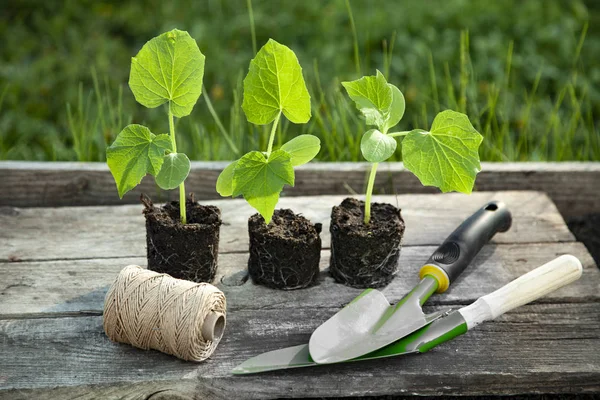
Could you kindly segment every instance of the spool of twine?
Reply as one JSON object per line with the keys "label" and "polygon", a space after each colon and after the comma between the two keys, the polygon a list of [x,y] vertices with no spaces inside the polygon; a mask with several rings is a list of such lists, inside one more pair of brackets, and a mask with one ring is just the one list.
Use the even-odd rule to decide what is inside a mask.
{"label": "spool of twine", "polygon": [[190,361],[201,361],[207,358],[213,353],[219,342],[225,329],[226,301],[224,294],[220,290],[208,283],[198,283],[173,278],[166,274],[161,274],[131,265],[123,268],[105,296],[103,326],[108,337],[113,341],[127,343],[142,349],[154,349]]}

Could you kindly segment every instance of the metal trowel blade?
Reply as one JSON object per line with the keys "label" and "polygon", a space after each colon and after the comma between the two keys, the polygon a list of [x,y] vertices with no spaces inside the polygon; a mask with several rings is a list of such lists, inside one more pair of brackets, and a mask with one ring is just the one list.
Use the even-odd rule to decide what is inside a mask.
{"label": "metal trowel blade", "polygon": [[[321,366],[324,364],[318,364],[310,357],[308,344],[305,344],[272,351],[258,355],[247,360],[230,371],[235,375],[242,375],[296,368],[315,366]],[[393,357],[402,355],[419,353],[418,348],[412,343],[404,343],[401,341],[396,344],[391,345],[370,354],[345,362],[352,362]]]}
{"label": "metal trowel blade", "polygon": [[365,292],[316,329],[311,336],[309,343],[310,355],[315,362],[322,364],[341,362],[359,357],[377,350],[396,341],[445,315],[443,311],[427,315],[423,313],[421,306],[425,299],[436,289],[428,279],[424,279],[396,305],[392,306],[382,293],[376,290]]}
{"label": "metal trowel blade", "polygon": [[303,345],[295,346],[272,351],[258,355],[247,360],[233,369],[232,373],[237,375],[257,373],[283,369],[296,368],[310,366],[316,364],[310,357],[308,345]]}
{"label": "metal trowel blade", "polygon": [[[322,366],[325,364],[318,364],[310,357],[308,344],[305,344],[296,346],[270,351],[251,358],[234,368],[231,372],[235,375],[241,375],[288,369],[315,366]],[[344,363],[393,357],[402,355],[419,353],[418,347],[422,341],[408,337],[377,351],[352,360],[345,361]]]}

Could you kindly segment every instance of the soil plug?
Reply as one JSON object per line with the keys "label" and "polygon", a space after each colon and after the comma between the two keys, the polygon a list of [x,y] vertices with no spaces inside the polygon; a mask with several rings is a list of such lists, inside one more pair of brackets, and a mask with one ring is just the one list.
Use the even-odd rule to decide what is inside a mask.
{"label": "soil plug", "polygon": [[165,107],[168,120],[169,134],[153,134],[148,127],[136,124],[129,125],[120,132],[106,153],[108,166],[115,180],[120,197],[137,186],[147,174],[153,175],[158,186],[165,190],[179,189],[179,202],[172,202],[161,208],[155,208],[149,199],[144,201],[147,230],[148,268],[161,272],[166,272],[175,277],[199,281],[213,281],[216,269],[220,221],[220,211],[214,206],[202,206],[192,200],[187,200],[184,182],[190,171],[190,160],[184,153],[178,152],[174,119],[189,115],[201,94],[205,60],[194,39],[186,32],[175,29],[157,36],[145,44],[136,56],[132,58],[129,85],[137,101],[148,108]]}
{"label": "soil plug", "polygon": [[256,214],[249,219],[250,244],[249,273],[255,282],[269,287],[283,289],[293,289],[302,288],[316,281],[318,277],[321,242],[319,234],[321,230],[321,224],[312,225],[310,221],[302,216],[294,214],[291,209],[275,210],[271,225],[266,225],[262,216]]}
{"label": "soil plug", "polygon": [[397,273],[401,243],[405,226],[399,209],[391,205],[371,203],[378,164],[390,158],[397,150],[397,137],[402,138],[402,157],[405,167],[416,175],[423,185],[439,187],[443,192],[456,191],[471,194],[476,175],[481,169],[478,150],[483,138],[471,124],[467,116],[461,113],[449,110],[441,112],[436,116],[429,131],[418,129],[409,131],[389,132],[402,119],[405,109],[405,101],[402,92],[395,86],[387,82],[382,73],[378,71],[376,76],[366,76],[354,81],[341,83],[363,116],[367,125],[376,127],[365,132],[361,140],[361,151],[365,159],[372,164],[364,202],[346,198],[341,205],[333,208],[331,218],[331,248],[330,273],[337,281],[358,288],[379,287],[387,285]]}
{"label": "soil plug", "polygon": [[318,275],[319,269],[320,247],[319,228],[314,226],[305,218],[288,210],[274,211],[284,185],[294,186],[294,167],[310,162],[320,150],[320,140],[315,136],[304,134],[290,140],[278,149],[274,149],[275,137],[283,117],[295,124],[307,123],[311,116],[310,97],[302,75],[302,69],[294,52],[287,47],[271,39],[260,49],[250,64],[249,71],[244,80],[244,91],[242,107],[249,122],[258,125],[272,124],[266,152],[251,151],[225,168],[218,178],[216,187],[221,196],[242,196],[259,214],[252,216],[249,221],[250,248],[249,273],[254,282],[281,289],[293,289],[305,287],[313,283]]}
{"label": "soil plug", "polygon": [[180,224],[178,217],[179,209],[179,202],[170,202],[161,207],[155,207],[147,196],[142,195],[142,201],[145,205],[144,214],[146,219],[148,268],[154,271],[167,273],[172,276],[197,282],[212,282],[217,271],[219,237],[221,221],[219,208],[212,206],[205,206],[195,203],[193,193],[187,203],[188,224]]}

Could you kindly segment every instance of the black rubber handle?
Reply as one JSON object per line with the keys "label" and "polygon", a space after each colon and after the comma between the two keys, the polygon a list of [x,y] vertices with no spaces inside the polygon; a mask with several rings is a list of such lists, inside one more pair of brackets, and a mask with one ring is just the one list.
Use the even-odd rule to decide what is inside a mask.
{"label": "black rubber handle", "polygon": [[443,243],[432,255],[428,260],[426,265],[435,265],[442,269],[446,274],[450,284],[464,271],[485,244],[498,232],[505,232],[510,228],[512,220],[511,213],[503,202],[497,201],[493,201],[488,203],[463,222]]}

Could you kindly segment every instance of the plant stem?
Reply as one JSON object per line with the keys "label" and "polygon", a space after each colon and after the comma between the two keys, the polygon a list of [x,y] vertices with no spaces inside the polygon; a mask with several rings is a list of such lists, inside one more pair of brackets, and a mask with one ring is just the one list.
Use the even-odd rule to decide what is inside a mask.
{"label": "plant stem", "polygon": [[365,204],[365,208],[364,223],[367,224],[370,222],[371,214],[371,198],[373,190],[374,184],[378,163],[373,163],[370,174],[367,188],[366,193]]}
{"label": "plant stem", "polygon": [[267,150],[266,154],[267,158],[269,157],[272,151],[276,130],[279,120],[280,120],[281,112],[279,112],[273,123],[271,131]]}
{"label": "plant stem", "polygon": [[[185,186],[183,181],[179,186],[180,196],[180,216],[182,224],[187,224],[186,211],[186,207]],[[169,123],[170,135],[172,147],[172,151],[176,153],[177,152],[177,148],[175,134],[174,119],[173,114],[171,110],[171,103],[169,103],[168,115],[169,119]]]}

